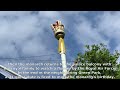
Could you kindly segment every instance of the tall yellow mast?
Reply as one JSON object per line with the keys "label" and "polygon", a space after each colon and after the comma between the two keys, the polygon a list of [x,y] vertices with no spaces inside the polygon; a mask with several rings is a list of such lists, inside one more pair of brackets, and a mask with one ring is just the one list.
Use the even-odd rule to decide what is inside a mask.
{"label": "tall yellow mast", "polygon": [[64,40],[65,33],[64,30],[64,25],[60,22],[62,21],[57,20],[59,21],[56,21],[56,23],[51,25],[53,31],[56,39],[58,40],[58,51],[61,56],[62,63],[63,73],[63,79],[65,79],[67,74],[67,70],[66,59],[66,52]]}

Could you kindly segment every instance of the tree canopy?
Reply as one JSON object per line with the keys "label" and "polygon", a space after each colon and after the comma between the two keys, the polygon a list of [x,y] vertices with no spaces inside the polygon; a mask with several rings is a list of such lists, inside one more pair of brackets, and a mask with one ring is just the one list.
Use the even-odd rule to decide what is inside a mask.
{"label": "tree canopy", "polygon": [[88,79],[90,78],[95,79],[93,78],[102,79],[107,79],[105,78],[111,79],[115,79],[120,78],[120,65],[117,61],[120,55],[120,54],[116,49],[115,51],[112,55],[109,50],[108,48],[107,50],[107,46],[102,43],[98,44],[88,45],[85,45],[85,47],[86,49],[84,53],[78,53],[77,58],[75,60],[75,66],[71,68],[71,70],[69,72],[69,78],[74,79],[78,79],[76,78],[83,79],[81,78]]}

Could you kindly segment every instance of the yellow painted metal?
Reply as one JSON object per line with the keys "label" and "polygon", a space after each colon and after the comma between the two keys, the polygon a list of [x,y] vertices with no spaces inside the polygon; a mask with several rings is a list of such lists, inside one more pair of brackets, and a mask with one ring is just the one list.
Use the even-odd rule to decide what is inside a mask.
{"label": "yellow painted metal", "polygon": [[58,41],[58,52],[61,56],[62,63],[63,73],[63,79],[65,79],[67,74],[67,70],[66,59],[66,53],[65,55],[66,52],[64,40],[65,33],[64,30],[64,26],[61,22],[61,21],[58,20],[58,22],[57,20],[55,24],[51,24],[52,29],[54,33],[55,37]]}
{"label": "yellow painted metal", "polygon": [[57,20],[59,21],[56,21],[56,23],[51,25],[53,31],[56,39],[59,41],[58,46],[58,52],[63,54],[64,53],[65,54],[66,53],[64,39],[65,34],[64,29],[64,25],[60,22],[62,21]]}
{"label": "yellow painted metal", "polygon": [[64,40],[63,38],[59,38],[59,42],[58,51],[60,53],[66,53],[65,45]]}

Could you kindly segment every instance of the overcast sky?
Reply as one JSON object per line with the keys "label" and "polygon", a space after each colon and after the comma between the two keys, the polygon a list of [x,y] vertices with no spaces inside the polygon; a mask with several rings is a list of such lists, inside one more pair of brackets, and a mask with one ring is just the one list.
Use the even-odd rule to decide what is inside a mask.
{"label": "overcast sky", "polygon": [[[105,43],[111,52],[112,54],[114,50],[119,50],[120,52],[120,12],[111,11],[38,11],[0,11],[0,56],[1,58],[12,57],[19,57],[36,56],[47,55],[49,56],[39,57],[39,59],[47,59],[45,60],[52,59],[50,60],[60,59],[60,58],[57,52],[58,44],[57,39],[54,38],[54,35],[52,31],[50,25],[54,23],[55,23],[56,20],[61,20],[62,22],[65,26],[65,33],[66,31],[65,41],[67,52],[67,62],[71,60],[74,61],[74,57],[75,59],[77,55],[77,53],[85,51],[84,50],[84,45],[89,44],[89,45],[94,44]],[[6,62],[10,62],[10,60],[4,59],[0,59],[0,64],[5,64]],[[18,61],[16,60],[11,60],[16,62]],[[24,60],[18,60],[22,62]],[[32,60],[33,63],[36,60]]]}

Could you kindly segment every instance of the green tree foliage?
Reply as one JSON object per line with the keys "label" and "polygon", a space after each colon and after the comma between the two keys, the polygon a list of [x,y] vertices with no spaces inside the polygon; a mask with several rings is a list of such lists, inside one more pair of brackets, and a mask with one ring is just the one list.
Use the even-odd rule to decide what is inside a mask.
{"label": "green tree foliage", "polygon": [[[69,71],[69,78],[74,79],[75,79],[79,76],[91,76],[89,75],[97,77],[98,76],[113,76],[115,80],[116,79],[118,79],[119,78],[120,80],[120,64],[117,63],[117,61],[120,55],[120,53],[118,53],[117,49],[114,54],[111,54],[109,50],[108,51],[107,46],[101,43],[96,45],[95,44],[90,46],[91,45],[86,45],[85,47],[86,49],[84,53],[85,54],[79,53],[77,56],[76,61],[75,59],[76,65],[76,66]],[[78,73],[75,73],[76,72]]]}

